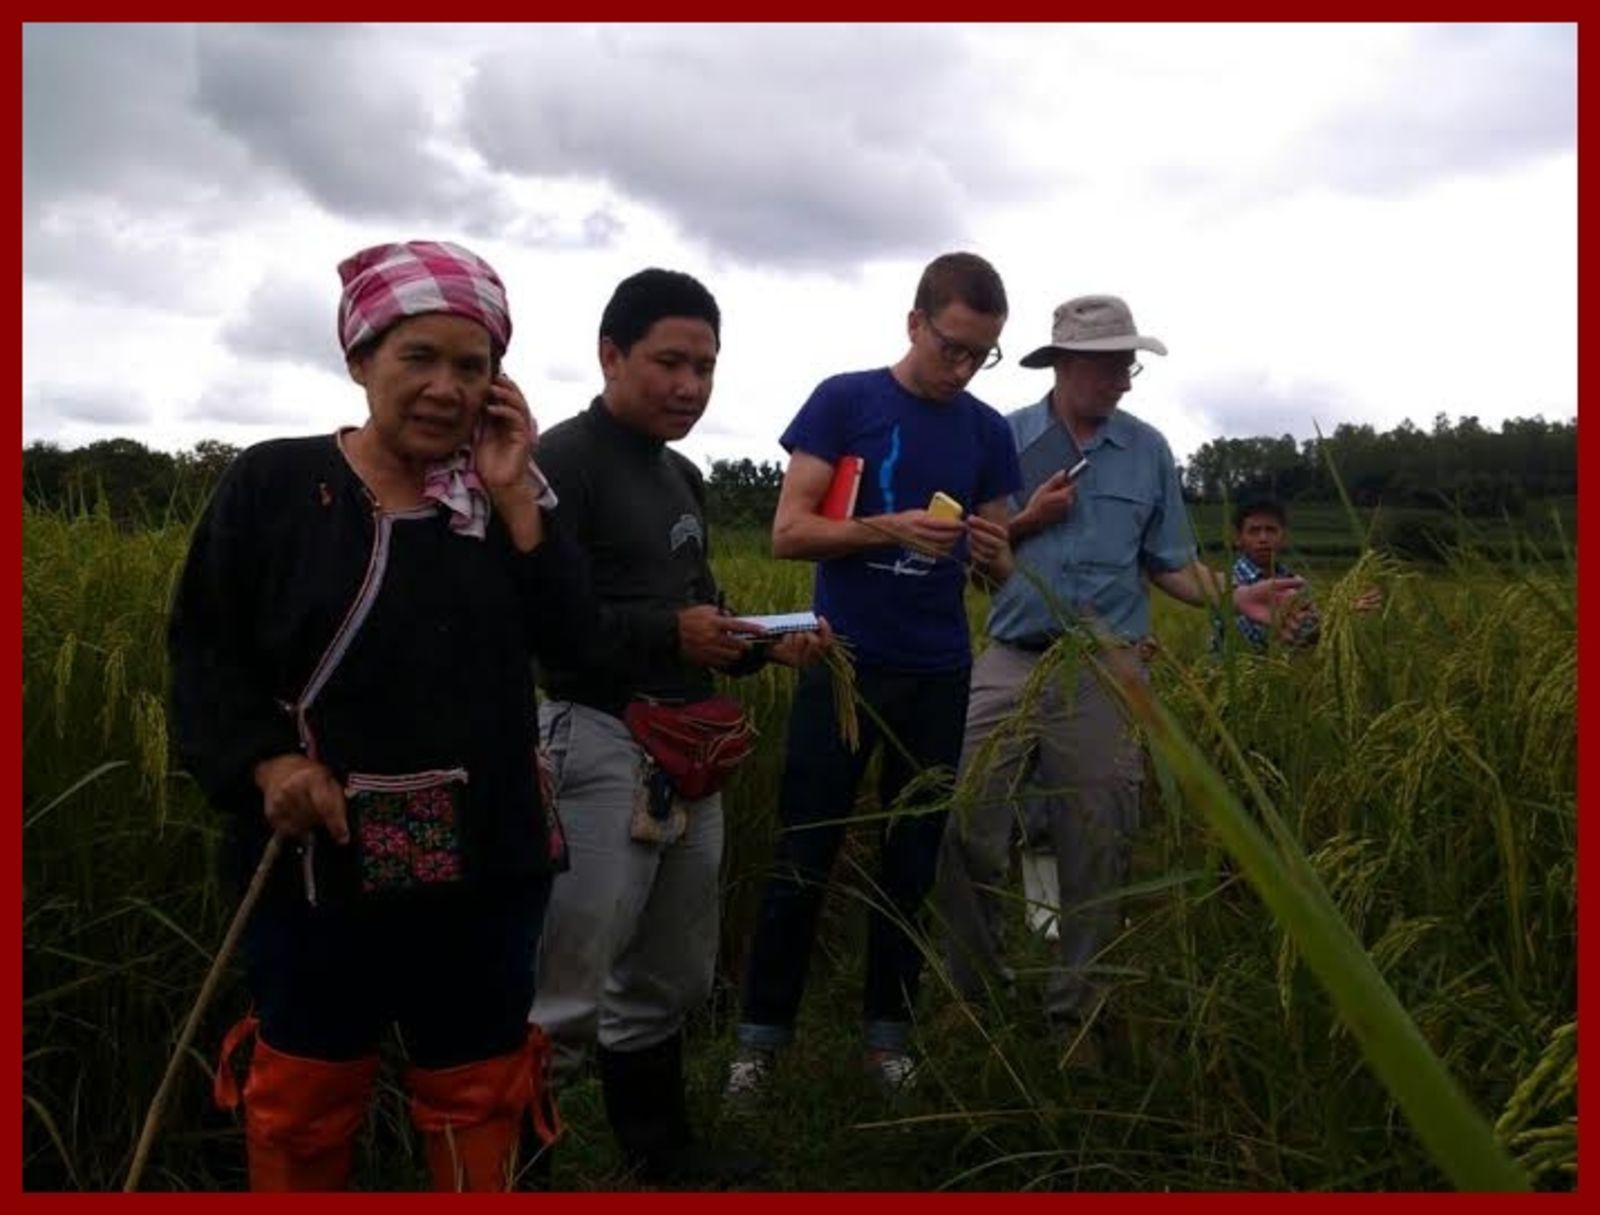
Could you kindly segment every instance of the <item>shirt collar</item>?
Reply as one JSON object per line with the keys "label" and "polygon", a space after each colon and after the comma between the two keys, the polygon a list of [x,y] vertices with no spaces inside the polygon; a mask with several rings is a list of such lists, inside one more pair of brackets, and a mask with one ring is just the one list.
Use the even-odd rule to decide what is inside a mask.
{"label": "shirt collar", "polygon": [[[1078,445],[1081,451],[1086,453],[1099,447],[1108,442],[1120,448],[1128,448],[1133,441],[1133,423],[1119,408],[1098,429],[1093,438],[1086,443]],[[1039,432],[1042,433],[1046,426],[1057,422],[1052,409],[1053,390],[1047,391],[1035,407],[1039,415]]]}

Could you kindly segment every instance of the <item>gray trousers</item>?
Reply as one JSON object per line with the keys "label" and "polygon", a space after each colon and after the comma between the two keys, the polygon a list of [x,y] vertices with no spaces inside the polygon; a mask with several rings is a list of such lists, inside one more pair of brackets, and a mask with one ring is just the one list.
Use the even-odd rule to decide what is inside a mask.
{"label": "gray trousers", "polygon": [[719,933],[719,871],[724,837],[720,793],[689,804],[687,832],[670,846],[630,838],[630,823],[645,757],[622,721],[610,714],[568,702],[544,702],[540,708],[541,736],[554,764],[557,804],[568,839],[571,868],[555,881],[540,943],[535,997],[530,1016],[554,1041],[556,1076],[565,1077],[581,1064],[592,1042],[620,1051],[641,1050],[662,1042],[681,1030],[686,1014],[710,994]]}
{"label": "gray trousers", "polygon": [[[1046,1007],[1051,1019],[1071,1020],[1088,1014],[1102,987],[1093,974],[1094,962],[1121,925],[1115,893],[1125,882],[1132,836],[1137,827],[1143,772],[1142,751],[1120,705],[1086,664],[1076,671],[1067,666],[1047,685],[1032,717],[1017,736],[999,744],[971,805],[958,805],[949,818],[942,847],[934,904],[945,929],[945,959],[955,988],[968,998],[980,998],[988,981],[1009,974],[1001,959],[1001,930],[1006,908],[1017,904],[999,892],[1007,882],[1012,838],[1038,839],[1037,827],[1027,822],[1041,805],[1047,812],[1047,835],[1055,851],[1061,902],[1058,963],[1047,982]],[[1023,689],[1041,655],[993,641],[975,661],[961,764],[965,778],[994,731],[1018,710]]]}

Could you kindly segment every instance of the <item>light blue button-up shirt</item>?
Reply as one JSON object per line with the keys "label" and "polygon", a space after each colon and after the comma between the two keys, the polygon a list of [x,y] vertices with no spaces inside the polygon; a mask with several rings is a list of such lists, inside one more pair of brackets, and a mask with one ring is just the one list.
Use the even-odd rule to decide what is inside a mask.
{"label": "light blue button-up shirt", "polygon": [[[1118,409],[1080,449],[1090,463],[1079,479],[1077,499],[1065,518],[1022,540],[1015,548],[1016,571],[994,596],[986,628],[991,638],[1030,645],[1058,635],[1075,620],[1090,615],[1117,637],[1134,642],[1150,632],[1150,612],[1145,573],[1179,570],[1196,560],[1196,547],[1170,448],[1159,430]],[[1020,452],[1056,422],[1051,413],[1049,393],[1039,402],[1013,412],[1006,419]],[[1013,510],[1020,510],[1026,502],[1013,497]]]}

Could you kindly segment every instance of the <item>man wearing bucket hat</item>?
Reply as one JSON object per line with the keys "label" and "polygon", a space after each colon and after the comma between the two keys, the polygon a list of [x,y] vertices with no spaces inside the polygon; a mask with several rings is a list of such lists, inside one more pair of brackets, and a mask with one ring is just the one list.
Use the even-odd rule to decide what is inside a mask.
{"label": "man wearing bucket hat", "polygon": [[[1121,649],[1139,678],[1145,678],[1150,615],[1146,580],[1188,605],[1219,605],[1225,589],[1221,577],[1199,562],[1170,448],[1160,431],[1118,408],[1140,370],[1139,352],[1165,356],[1164,342],[1138,331],[1126,302],[1108,294],[1069,299],[1055,310],[1051,341],[1021,359],[1022,366],[1053,369],[1054,386],[1042,399],[1007,416],[1024,475],[1010,529],[1016,571],[995,594],[986,627],[991,643],[974,663],[961,766],[963,798],[948,821],[935,900],[946,929],[946,958],[952,981],[963,996],[976,999],[994,977],[1009,974],[1000,959],[999,930],[1011,839],[1027,799],[1044,793],[1060,888],[1059,959],[1047,982],[1046,1013],[1074,1064],[1090,1063],[1097,1050],[1094,1023],[1104,992],[1093,971],[1122,919],[1112,893],[1124,881],[1143,779],[1143,754],[1115,694],[1086,658],[1096,636]],[[1015,715],[1045,653],[1061,660],[1030,705],[1029,732],[988,745],[999,726]],[[1235,591],[1235,607],[1263,621],[1300,580],[1278,579]]]}

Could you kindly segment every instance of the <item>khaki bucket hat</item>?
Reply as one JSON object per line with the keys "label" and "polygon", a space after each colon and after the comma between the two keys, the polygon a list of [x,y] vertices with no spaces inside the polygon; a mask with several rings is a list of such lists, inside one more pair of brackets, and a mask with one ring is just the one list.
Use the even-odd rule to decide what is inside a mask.
{"label": "khaki bucket hat", "polygon": [[1031,352],[1020,360],[1022,367],[1041,368],[1053,365],[1057,353],[1063,351],[1095,352],[1142,350],[1165,356],[1168,348],[1158,339],[1138,333],[1130,309],[1121,298],[1109,295],[1087,295],[1071,299],[1055,308],[1051,342]]}

